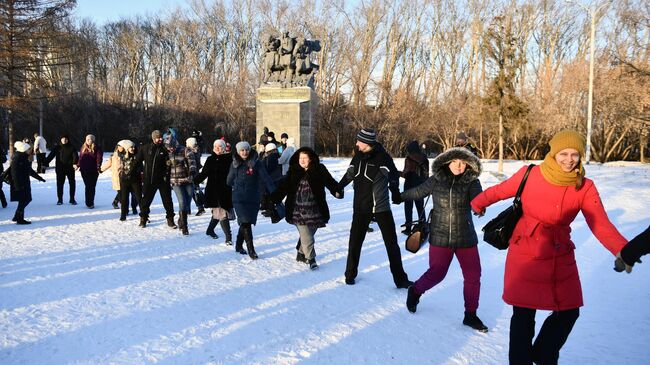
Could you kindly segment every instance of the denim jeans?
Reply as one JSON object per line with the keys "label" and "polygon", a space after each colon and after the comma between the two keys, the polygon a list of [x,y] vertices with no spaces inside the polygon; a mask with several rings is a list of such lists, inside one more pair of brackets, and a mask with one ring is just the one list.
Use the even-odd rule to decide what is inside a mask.
{"label": "denim jeans", "polygon": [[190,204],[192,200],[193,192],[193,184],[185,184],[183,185],[175,185],[172,187],[176,195],[178,201],[179,207],[179,211],[184,212],[190,212]]}

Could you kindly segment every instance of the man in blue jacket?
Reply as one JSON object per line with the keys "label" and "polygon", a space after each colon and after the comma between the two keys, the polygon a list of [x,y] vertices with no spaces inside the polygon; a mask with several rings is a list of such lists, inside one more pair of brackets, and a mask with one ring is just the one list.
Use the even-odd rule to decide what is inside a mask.
{"label": "man in blue jacket", "polygon": [[376,133],[374,129],[364,128],[357,133],[356,152],[345,174],[339,183],[339,190],[343,190],[350,182],[354,182],[353,218],[350,231],[347,264],[345,274],[345,282],[349,285],[354,285],[358,270],[361,248],[371,221],[374,217],[380,228],[389,259],[390,267],[395,285],[399,288],[408,288],[412,283],[403,269],[400,250],[398,245],[395,224],[390,206],[389,195],[390,190],[394,205],[401,202],[399,188],[399,174],[390,155],[376,139]]}

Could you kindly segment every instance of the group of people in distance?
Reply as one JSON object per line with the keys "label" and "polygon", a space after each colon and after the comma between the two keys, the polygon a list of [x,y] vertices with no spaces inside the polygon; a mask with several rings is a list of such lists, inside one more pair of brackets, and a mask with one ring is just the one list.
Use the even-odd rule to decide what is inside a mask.
{"label": "group of people in distance", "polygon": [[[205,182],[205,198],[201,206],[210,209],[211,218],[205,233],[216,240],[217,224],[224,230],[226,245],[233,245],[230,222],[236,219],[239,227],[235,241],[235,252],[257,259],[252,230],[261,209],[267,216],[284,203],[284,219],[298,230],[296,260],[316,269],[315,235],[330,219],[326,192],[338,199],[343,199],[346,186],[353,182],[353,209],[344,279],[346,285],[356,285],[361,251],[371,220],[378,224],[386,250],[394,286],[406,290],[406,308],[414,314],[422,296],[445,278],[454,255],[459,262],[463,277],[464,315],[462,323],[480,332],[487,332],[488,328],[477,315],[481,282],[481,266],[476,229],[472,215],[483,216],[490,205],[515,195],[528,166],[524,166],[510,178],[483,191],[479,180],[483,165],[464,134],[459,135],[457,145],[436,156],[431,165],[416,141],[409,143],[403,170],[398,172],[391,156],[378,141],[375,130],[363,127],[356,136],[355,154],[340,181],[335,180],[312,147],[296,147],[293,139],[283,134],[279,143],[272,132],[266,131],[255,148],[246,141],[237,142],[232,152],[224,139],[215,139],[210,155],[202,167],[196,138],[189,138],[182,147],[174,130],[151,132],[151,142],[138,148],[129,140],[119,141],[111,158],[102,165],[100,149],[94,145],[94,136],[88,135],[78,155],[63,135],[60,143],[43,162],[56,158],[58,204],[62,202],[63,183],[67,177],[71,186],[71,204],[74,200],[74,168],[80,168],[86,187],[86,206],[94,206],[94,187],[99,173],[111,169],[113,189],[117,190],[121,207],[120,220],[127,220],[130,196],[133,212],[140,206],[140,226],[144,228],[149,221],[150,205],[156,192],[160,193],[169,227],[176,228],[171,191],[175,192],[179,206],[178,226],[185,235],[189,234],[187,222],[191,201],[198,184]],[[514,308],[510,324],[509,360],[511,364],[555,364],[579,314],[583,302],[570,225],[580,211],[594,235],[614,257],[615,271],[630,273],[641,257],[650,251],[650,226],[629,242],[608,219],[594,182],[586,177],[583,163],[586,145],[584,137],[575,131],[565,130],[555,134],[549,143],[550,150],[541,163],[531,169],[521,196],[523,213],[511,237],[505,265],[503,300]],[[391,205],[405,203],[405,235],[411,232],[414,204],[420,221],[426,219],[424,197],[430,197],[433,207],[429,215],[429,267],[415,282],[411,281],[403,267]],[[14,221],[25,225],[24,209],[31,199],[29,176],[45,181],[32,168],[28,156],[29,144],[17,141],[11,167],[11,201],[19,201]],[[537,310],[551,310],[535,338],[535,315]],[[399,188],[399,177],[405,178],[404,191]]]}

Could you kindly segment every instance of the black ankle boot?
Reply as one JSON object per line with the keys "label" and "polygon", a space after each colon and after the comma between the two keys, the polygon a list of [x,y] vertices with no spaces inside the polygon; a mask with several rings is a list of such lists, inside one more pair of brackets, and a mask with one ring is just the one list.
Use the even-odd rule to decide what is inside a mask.
{"label": "black ankle boot", "polygon": [[463,320],[463,324],[468,326],[480,332],[488,332],[488,329],[478,317],[477,318],[476,312],[465,312],[465,315]]}
{"label": "black ankle boot", "polygon": [[214,230],[216,227],[219,221],[217,219],[211,218],[207,229],[205,233],[207,235],[213,238],[213,239],[217,239],[218,237]]}
{"label": "black ankle boot", "polygon": [[411,313],[415,313],[417,309],[417,305],[419,304],[419,300],[421,296],[421,295],[416,293],[413,285],[408,288],[406,304],[407,308]]}
{"label": "black ankle boot", "polygon": [[168,227],[172,228],[173,229],[177,229],[178,227],[175,223],[173,217],[167,217],[167,223]]}
{"label": "black ankle boot", "polygon": [[179,220],[181,221],[182,225],[180,228],[182,232],[183,235],[189,235],[188,224],[188,212],[179,212],[179,216],[180,216]]}
{"label": "black ankle boot", "polygon": [[24,219],[24,211],[17,211],[15,216],[16,218],[16,223],[20,225],[26,225],[31,224],[31,222]]}

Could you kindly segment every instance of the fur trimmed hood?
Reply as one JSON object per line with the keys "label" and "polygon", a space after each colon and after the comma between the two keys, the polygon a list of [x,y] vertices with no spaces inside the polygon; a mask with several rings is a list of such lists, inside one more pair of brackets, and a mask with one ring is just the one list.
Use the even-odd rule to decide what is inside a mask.
{"label": "fur trimmed hood", "polygon": [[468,164],[466,170],[460,178],[460,182],[468,183],[477,179],[482,172],[482,166],[480,160],[469,150],[463,147],[453,147],[438,155],[434,160],[431,167],[432,175],[436,177],[437,180],[447,180],[453,177],[448,168],[448,164],[453,160],[459,159],[464,161]]}

